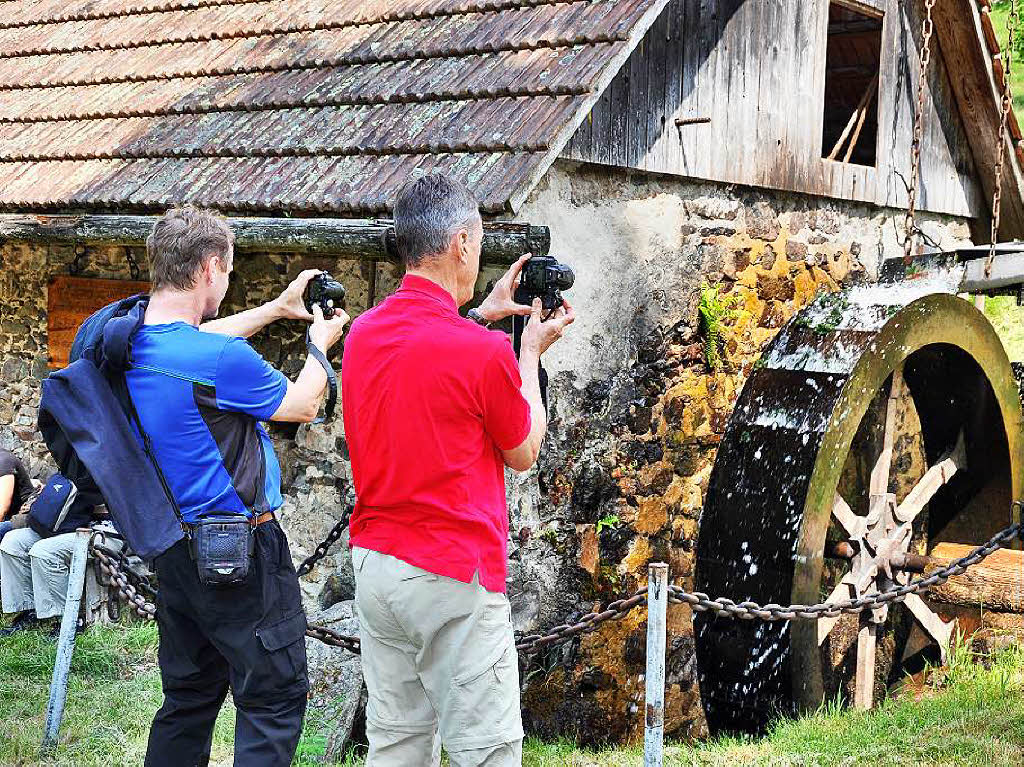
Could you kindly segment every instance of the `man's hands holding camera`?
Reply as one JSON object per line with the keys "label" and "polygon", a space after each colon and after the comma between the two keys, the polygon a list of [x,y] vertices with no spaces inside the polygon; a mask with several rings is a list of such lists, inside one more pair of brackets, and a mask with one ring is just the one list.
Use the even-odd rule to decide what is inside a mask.
{"label": "man's hands holding camera", "polygon": [[531,314],[531,306],[516,303],[513,297],[515,292],[519,285],[521,271],[526,262],[531,258],[533,254],[525,254],[519,258],[495,284],[491,291],[477,309],[478,313],[489,323],[497,322],[509,316],[516,315],[526,316]]}
{"label": "man's hands holding camera", "polygon": [[[476,310],[489,324],[512,315],[527,316],[531,318],[523,333],[521,345],[523,350],[540,356],[562,335],[566,327],[575,320],[574,308],[561,296],[560,289],[570,288],[574,280],[571,269],[558,263],[551,257],[539,258],[528,267],[533,254],[525,254],[519,258],[497,282],[489,294]],[[539,291],[544,297],[533,298],[532,304],[520,303],[515,299],[527,300],[531,292],[536,296]],[[539,267],[528,274],[527,286],[522,284],[524,269],[530,269],[534,266]],[[544,302],[550,302],[545,309]]]}
{"label": "man's hands holding camera", "polygon": [[309,340],[325,354],[342,336],[350,317],[340,306],[334,306],[332,318],[325,318],[321,304],[312,303],[312,312],[307,307],[307,293],[311,282],[323,274],[322,269],[303,270],[276,299],[276,310],[282,318],[307,320],[312,322],[309,332]]}
{"label": "man's hands holding camera", "polygon": [[332,318],[326,319],[319,304],[314,304],[312,312],[313,321],[309,331],[309,341],[323,352],[326,353],[343,335],[345,326],[350,319],[348,314],[343,309],[337,308]]}
{"label": "man's hands holding camera", "polygon": [[555,309],[553,313],[545,311],[542,306],[542,300],[538,297],[533,300],[530,314],[531,320],[524,329],[521,342],[521,353],[531,353],[539,357],[556,341],[563,335],[565,328],[575,320],[575,311],[569,302],[563,298],[562,306]]}
{"label": "man's hands holding camera", "polygon": [[311,321],[315,318],[305,306],[304,297],[308,283],[322,271],[317,269],[311,269],[300,272],[277,298],[274,303],[277,315],[283,319],[295,319]]}

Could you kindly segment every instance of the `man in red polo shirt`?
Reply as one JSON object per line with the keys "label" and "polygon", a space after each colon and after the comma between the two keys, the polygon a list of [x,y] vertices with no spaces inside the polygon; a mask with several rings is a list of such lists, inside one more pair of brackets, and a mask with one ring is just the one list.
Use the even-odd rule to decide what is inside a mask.
{"label": "man in red polo shirt", "polygon": [[[354,321],[345,345],[342,380],[345,427],[358,501],[350,526],[364,673],[369,693],[367,713],[368,767],[416,767],[439,764],[442,741],[454,767],[521,765],[522,736],[518,668],[506,586],[508,519],[504,480],[505,465],[523,472],[535,463],[547,425],[538,378],[540,356],[575,318],[568,303],[542,322],[539,298],[531,308],[513,303],[514,285],[526,256],[513,265],[475,313],[477,321],[460,317],[457,309],[472,298],[479,270],[482,224],[475,199],[461,183],[434,173],[407,184],[395,204],[397,245],[407,271],[399,291]],[[481,326],[513,314],[529,314],[518,362],[506,334]]]}

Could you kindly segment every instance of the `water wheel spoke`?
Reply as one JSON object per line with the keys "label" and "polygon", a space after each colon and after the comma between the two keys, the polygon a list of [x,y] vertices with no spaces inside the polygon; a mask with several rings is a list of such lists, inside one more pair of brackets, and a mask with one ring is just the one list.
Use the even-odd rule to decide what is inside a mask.
{"label": "water wheel spoke", "polygon": [[865,531],[865,519],[855,514],[842,496],[836,493],[834,499],[832,510],[833,515],[844,529],[847,535],[851,538],[856,538],[862,535]]}
{"label": "water wheel spoke", "polygon": [[956,625],[956,620],[944,622],[918,594],[910,594],[905,601],[905,604],[925,631],[940,647],[942,664],[946,663],[947,653],[952,633]]}
{"label": "water wheel spoke", "polygon": [[896,518],[901,522],[908,522],[916,518],[939,489],[948,482],[965,463],[965,450],[964,435],[962,430],[953,449],[937,463],[930,468],[899,505],[895,513]]}
{"label": "water wheel spoke", "polygon": [[871,476],[871,484],[870,491],[872,495],[885,494],[888,490],[888,482],[895,439],[897,414],[899,410],[899,403],[905,394],[905,385],[901,369],[897,368],[892,375],[892,380],[886,407],[882,449]]}
{"label": "water wheel spoke", "polygon": [[[853,598],[855,595],[848,575],[841,580],[830,595],[825,601],[828,604],[834,604],[844,600]],[[823,643],[837,623],[841,620],[842,616],[828,617],[820,619],[817,623],[818,637],[818,643],[819,647]]]}
{"label": "water wheel spoke", "polygon": [[869,621],[863,624],[858,634],[856,664],[855,693],[855,707],[862,710],[869,710],[873,704],[873,698],[878,624]]}

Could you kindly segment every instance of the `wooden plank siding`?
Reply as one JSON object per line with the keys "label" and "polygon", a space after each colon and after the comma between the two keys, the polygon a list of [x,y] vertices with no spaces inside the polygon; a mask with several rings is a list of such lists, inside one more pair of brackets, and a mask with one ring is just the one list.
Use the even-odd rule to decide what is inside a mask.
{"label": "wooden plank siding", "polygon": [[[564,158],[729,183],[814,194],[895,207],[906,207],[919,67],[922,3],[891,0],[844,2],[844,6],[869,12],[873,7],[883,14],[878,109],[877,168],[822,159],[823,104],[829,0],[673,0],[594,108],[591,119],[562,152]],[[926,90],[922,172],[918,201],[919,209],[974,218],[987,217],[989,206],[977,177],[972,151],[936,34]],[[676,120],[711,119],[677,127]]]}

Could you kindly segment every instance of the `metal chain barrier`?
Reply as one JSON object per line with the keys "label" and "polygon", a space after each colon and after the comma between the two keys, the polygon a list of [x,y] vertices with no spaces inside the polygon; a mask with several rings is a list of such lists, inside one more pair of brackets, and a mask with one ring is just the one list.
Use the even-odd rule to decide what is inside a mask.
{"label": "metal chain barrier", "polygon": [[532,654],[544,648],[563,643],[579,635],[593,631],[602,623],[623,618],[634,608],[647,602],[646,588],[636,592],[633,596],[610,603],[604,610],[591,613],[575,624],[563,624],[555,627],[543,635],[529,635],[521,638],[516,645],[516,650],[524,654]]}
{"label": "metal chain barrier", "polygon": [[1004,84],[1001,105],[1001,117],[998,135],[998,154],[995,169],[995,184],[993,193],[990,252],[984,268],[984,277],[990,277],[995,257],[1001,211],[1001,203],[1002,181],[1006,149],[1005,145],[1012,100],[1010,81],[1015,29],[1018,22],[1018,13],[1017,0],[1011,0],[1007,26],[1008,39],[1003,60],[1003,74]]}
{"label": "metal chain barrier", "polygon": [[309,573],[312,569],[329,551],[342,536],[348,525],[354,506],[349,506],[324,540],[315,549],[313,553],[302,562],[296,570],[298,577],[302,577]]}
{"label": "metal chain barrier", "polygon": [[[855,599],[809,606],[803,605],[780,606],[775,604],[761,605],[750,601],[738,603],[726,598],[712,599],[705,594],[688,592],[678,586],[669,585],[669,602],[689,605],[697,612],[712,611],[724,618],[771,621],[804,619],[811,620],[837,617],[842,614],[854,614],[886,604],[904,601],[909,594],[921,592],[944,583],[951,577],[962,574],[970,567],[980,562],[1021,535],[1022,523],[1016,523],[996,534],[986,543],[959,559],[923,578],[915,580],[908,584]],[[524,638],[516,645],[519,651],[526,654],[567,641],[575,636],[595,630],[600,623],[621,618],[632,609],[646,602],[646,587],[630,598],[611,603],[604,611],[592,613],[576,624],[558,626],[543,635],[532,635]]]}
{"label": "metal chain barrier", "polygon": [[770,622],[782,620],[835,618],[843,614],[853,614],[884,605],[904,601],[908,595],[918,593],[947,582],[951,577],[962,574],[970,567],[980,562],[1019,536],[1023,527],[1018,523],[999,532],[986,543],[974,549],[971,553],[928,575],[904,585],[852,599],[810,606],[800,605],[781,606],[776,604],[760,605],[753,602],[736,603],[728,599],[711,599],[704,593],[690,593],[676,586],[669,586],[669,602],[689,604],[695,611],[702,612],[711,611],[722,617],[750,620],[757,619]]}
{"label": "metal chain barrier", "polygon": [[[669,602],[689,605],[697,612],[713,612],[724,618],[770,621],[833,618],[846,614],[854,614],[886,604],[902,602],[908,596],[945,583],[952,577],[959,575],[1022,535],[1023,523],[1015,523],[997,534],[967,555],[925,576],[907,584],[857,598],[808,606],[767,604],[763,606],[749,601],[738,603],[726,598],[713,599],[701,592],[690,593],[678,586],[669,586]],[[634,609],[647,602],[645,587],[629,597],[612,602],[602,610],[590,613],[576,623],[559,625],[544,633],[520,637],[516,644],[516,650],[526,656],[566,642],[577,636],[592,632],[603,623],[621,619]],[[126,557],[117,554],[93,542],[91,549],[100,569],[139,616],[152,621],[156,616],[156,606],[140,594],[140,589],[157,594],[147,576],[131,571]],[[330,646],[339,647],[356,654],[360,652],[359,638],[342,634],[322,625],[309,623],[305,634]],[[320,544],[317,553],[330,547]]]}
{"label": "metal chain barrier", "polygon": [[[142,595],[139,590],[145,590],[155,598],[157,592],[145,574],[135,572],[131,569],[126,557],[97,544],[94,540],[91,546],[91,552],[104,578],[117,587],[120,594],[136,613],[145,620],[156,620],[157,606]],[[342,648],[356,654],[360,653],[360,639],[356,637],[342,634],[322,625],[309,623],[305,634],[330,646]]]}
{"label": "metal chain barrier", "polygon": [[905,220],[904,258],[908,264],[912,256],[914,238],[917,233],[915,217],[923,124],[925,85],[931,54],[931,39],[934,31],[933,10],[936,0],[925,0],[925,17],[922,23],[922,49],[920,63],[916,110],[912,146],[912,160],[908,198],[908,207]]}

